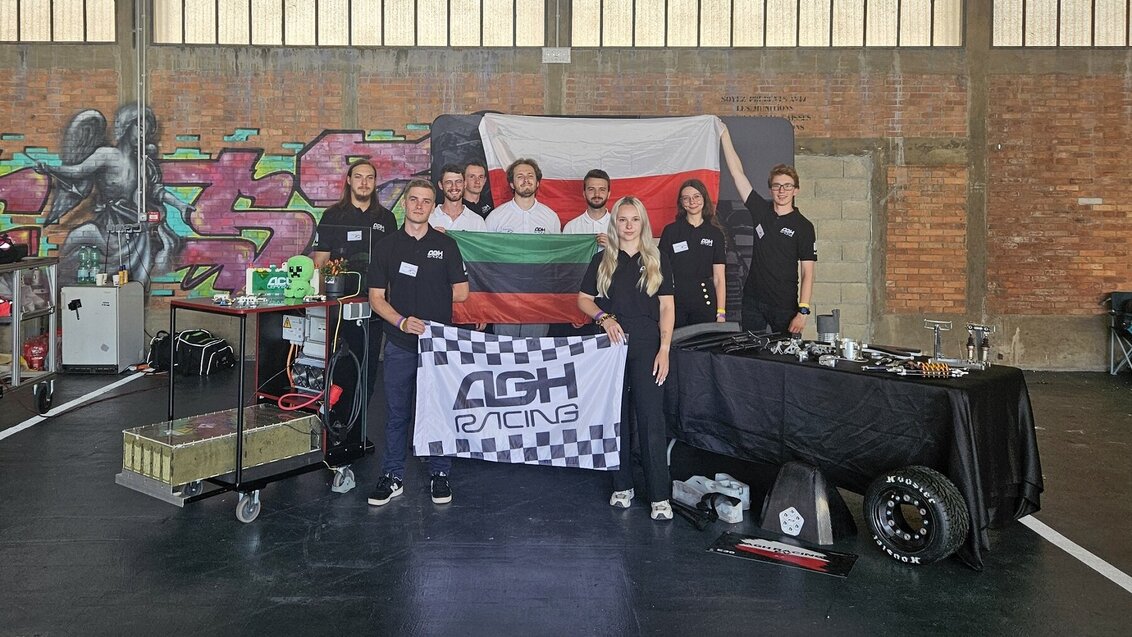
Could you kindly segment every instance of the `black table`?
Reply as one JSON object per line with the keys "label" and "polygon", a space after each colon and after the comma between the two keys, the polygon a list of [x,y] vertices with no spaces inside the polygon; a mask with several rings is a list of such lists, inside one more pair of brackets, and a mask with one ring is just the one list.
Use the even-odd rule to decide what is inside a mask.
{"label": "black table", "polygon": [[1043,483],[1028,391],[1021,370],[1000,365],[956,379],[907,378],[881,372],[862,372],[856,364],[840,360],[836,369],[769,354],[728,354],[675,348],[665,401],[670,436],[694,447],[750,461],[778,466],[793,459],[816,465],[833,484],[861,494],[882,472],[909,465],[924,465],[944,473],[960,490],[970,512],[971,532],[959,555],[970,566],[982,568],[981,551],[989,549],[989,528],[997,528],[1038,510]]}

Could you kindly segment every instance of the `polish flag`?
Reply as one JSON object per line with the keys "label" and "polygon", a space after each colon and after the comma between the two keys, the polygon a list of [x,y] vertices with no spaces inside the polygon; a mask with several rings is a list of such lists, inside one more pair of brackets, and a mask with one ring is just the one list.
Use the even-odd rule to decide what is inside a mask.
{"label": "polish flag", "polygon": [[648,211],[654,235],[659,236],[664,227],[675,219],[679,186],[686,180],[696,178],[704,182],[713,200],[718,201],[720,161],[719,145],[720,121],[716,116],[701,116],[639,119],[571,118],[485,114],[478,126],[487,162],[492,197],[497,206],[512,197],[505,169],[517,158],[533,158],[544,173],[536,199],[555,211],[564,225],[588,208],[583,193],[583,177],[591,169],[604,169],[611,177],[610,207],[619,197],[630,195],[640,198]]}

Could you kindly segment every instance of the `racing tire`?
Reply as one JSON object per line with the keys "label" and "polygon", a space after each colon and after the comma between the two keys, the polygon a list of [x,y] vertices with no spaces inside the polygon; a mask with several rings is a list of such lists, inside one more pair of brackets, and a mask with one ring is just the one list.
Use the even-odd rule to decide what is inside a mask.
{"label": "racing tire", "polygon": [[924,466],[908,466],[888,472],[876,479],[867,489],[864,500],[864,517],[875,543],[892,558],[906,564],[927,564],[941,560],[953,554],[966,540],[970,526],[970,519],[964,499],[954,484],[939,472]]}

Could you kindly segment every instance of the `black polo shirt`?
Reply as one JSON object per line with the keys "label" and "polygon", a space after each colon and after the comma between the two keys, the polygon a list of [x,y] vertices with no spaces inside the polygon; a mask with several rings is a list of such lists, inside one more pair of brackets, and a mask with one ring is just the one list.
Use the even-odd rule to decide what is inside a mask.
{"label": "black polo shirt", "polygon": [[775,213],[772,204],[753,190],[745,203],[752,216],[754,231],[751,268],[744,289],[744,296],[783,310],[797,307],[798,300],[798,262],[817,260],[815,231],[813,224],[802,215],[796,207],[789,213],[782,215]]}
{"label": "black polo shirt", "polygon": [[[402,229],[385,238],[370,264],[368,281],[371,288],[385,289],[386,299],[398,313],[405,317],[414,316],[420,319],[448,323],[452,322],[452,285],[469,281],[456,240],[428,226],[424,236],[418,240]],[[402,332],[396,324],[384,323],[385,332],[389,340],[406,349],[415,351],[417,347],[417,335]]]}
{"label": "black polo shirt", "polygon": [[[393,213],[375,202],[368,210],[362,211],[351,203],[336,204],[326,209],[317,225],[313,251],[330,253],[330,259],[347,258],[349,269],[359,272],[364,276],[370,263],[375,246],[379,241],[397,230],[396,219]],[[362,290],[366,289],[365,281],[362,280]]]}
{"label": "black polo shirt", "polygon": [[684,216],[665,227],[660,240],[661,251],[669,257],[673,270],[675,296],[679,302],[703,302],[699,297],[701,282],[713,283],[713,265],[718,264],[726,264],[726,257],[724,236],[721,230],[706,220],[697,227],[692,226]]}
{"label": "black polo shirt", "polygon": [[485,219],[494,208],[491,198],[482,193],[479,202],[472,202],[466,199],[463,200],[463,205]]}
{"label": "black polo shirt", "polygon": [[[656,294],[651,297],[637,287],[643,268],[640,261],[640,252],[630,257],[625,251],[618,251],[618,265],[612,277],[607,296],[596,301],[602,310],[616,315],[620,324],[628,330],[629,323],[646,319],[658,324],[660,317],[660,308],[659,297],[673,294],[671,265],[666,254],[660,253],[662,280]],[[600,252],[592,258],[581,284],[580,291],[588,295],[598,297],[597,272],[604,253]]]}

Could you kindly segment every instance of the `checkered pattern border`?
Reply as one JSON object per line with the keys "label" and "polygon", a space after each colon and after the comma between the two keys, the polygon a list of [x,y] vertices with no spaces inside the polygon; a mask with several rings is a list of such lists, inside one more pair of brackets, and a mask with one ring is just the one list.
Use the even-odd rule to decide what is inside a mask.
{"label": "checkered pattern border", "polygon": [[522,364],[553,361],[568,357],[611,347],[611,342],[606,334],[582,336],[535,338],[501,336],[430,322],[426,324],[426,333],[419,339],[420,350],[417,366],[423,366],[427,361],[434,365],[446,365],[451,363],[474,364],[478,355],[483,357],[482,362],[490,366]]}
{"label": "checkered pattern border", "polygon": [[455,449],[448,448],[441,442],[435,441],[428,443],[426,454],[419,447],[415,449],[416,455],[444,455],[497,462],[534,464],[604,470],[616,470],[619,466],[619,449],[618,442],[620,423],[609,425],[593,425],[576,428],[564,428],[551,432],[529,432],[510,434],[502,434],[498,437],[477,439],[455,438]]}

